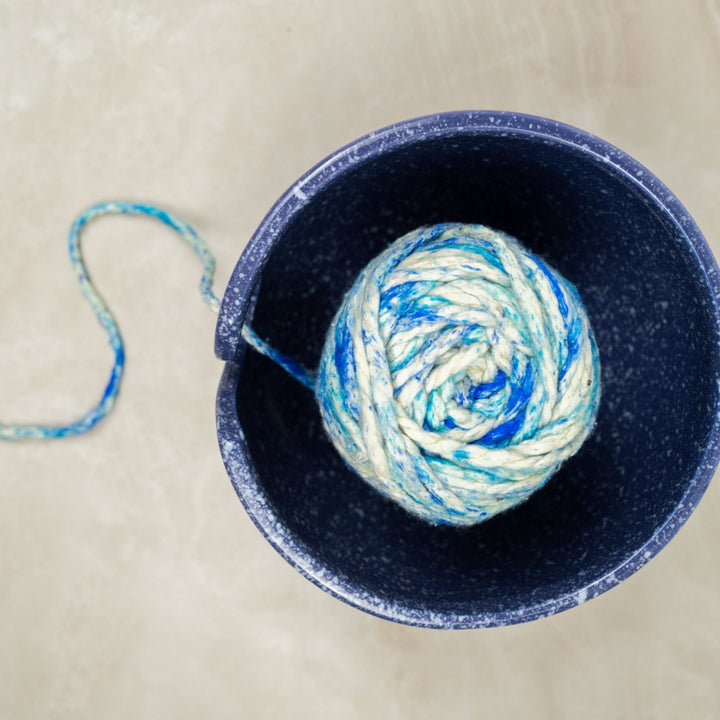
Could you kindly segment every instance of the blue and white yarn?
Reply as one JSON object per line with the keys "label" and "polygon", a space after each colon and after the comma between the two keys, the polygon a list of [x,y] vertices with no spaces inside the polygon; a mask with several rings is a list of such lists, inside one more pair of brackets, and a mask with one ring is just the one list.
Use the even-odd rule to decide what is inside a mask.
{"label": "blue and white yarn", "polygon": [[[540,259],[524,250],[514,238],[482,226],[447,223],[415,230],[396,241],[365,268],[345,298],[327,334],[317,376],[261,339],[247,324],[241,330],[245,341],[316,393],[325,428],[343,459],[367,482],[413,514],[427,521],[461,526],[475,524],[521,502],[546,482],[563,461],[575,453],[594,427],[600,392],[598,353],[585,310],[575,288]],[[75,219],[68,237],[70,258],[81,289],[107,333],[116,358],[100,402],[77,421],[62,425],[0,425],[0,440],[43,439],[73,436],[87,432],[111,411],[119,392],[125,361],[124,344],[115,319],[93,285],[81,254],[80,236],[88,221],[107,214],[140,215],[155,218],[178,232],[204,264],[200,291],[209,308],[218,313],[220,302],[212,291],[215,261],[208,248],[192,227],[160,208],[136,203],[119,202],[94,205]]]}
{"label": "blue and white yarn", "polygon": [[399,239],[365,268],[344,300],[329,330],[320,364],[316,392],[326,430],[345,462],[372,486],[416,516],[435,524],[472,525],[517,505],[545,483],[564,461],[576,452],[593,428],[600,396],[599,356],[586,313],[575,288],[542,260],[523,249],[514,238],[483,226],[447,223],[418,229]]}

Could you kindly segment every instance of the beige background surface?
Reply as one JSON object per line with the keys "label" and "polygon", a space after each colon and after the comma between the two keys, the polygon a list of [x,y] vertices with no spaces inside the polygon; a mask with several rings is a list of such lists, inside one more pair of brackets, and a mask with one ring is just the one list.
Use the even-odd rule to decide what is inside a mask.
{"label": "beige background surface", "polygon": [[[88,437],[60,442],[0,445],[0,718],[385,718],[720,718],[720,484],[716,481],[677,538],[643,570],[604,596],[559,616],[512,628],[459,632],[425,631],[391,624],[347,607],[311,585],[276,555],[247,518],[222,468],[214,431],[214,394],[222,367],[212,354],[213,318],[196,295],[199,265],[171,233],[149,222],[119,218],[100,222],[86,234],[86,255],[93,275],[120,320],[129,350],[126,380],[115,414]],[[583,127],[624,148],[660,176],[692,212],[717,254],[720,250],[720,4],[715,0],[522,0],[315,2],[211,1],[0,2],[0,417],[4,421],[61,421],[82,413],[101,393],[112,355],[74,283],[65,250],[65,231],[76,212],[101,199],[135,199],[161,203],[196,225],[217,253],[220,293],[247,239],[277,196],[308,167],[342,144],[370,130],[407,117],[450,109],[510,109],[545,115]]]}

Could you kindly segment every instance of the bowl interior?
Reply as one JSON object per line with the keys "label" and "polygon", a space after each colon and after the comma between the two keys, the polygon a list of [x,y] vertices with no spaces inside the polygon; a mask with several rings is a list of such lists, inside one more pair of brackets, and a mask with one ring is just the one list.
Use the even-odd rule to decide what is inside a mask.
{"label": "bowl interior", "polygon": [[343,296],[362,267],[392,240],[421,225],[443,221],[480,223],[508,232],[546,259],[576,286],[587,307],[601,355],[603,395],[596,429],[579,453],[524,505],[468,530],[432,526],[413,518],[366,486],[341,460],[324,434],[312,394],[254,351],[246,353],[237,385],[237,412],[257,474],[258,489],[295,540],[334,575],[363,593],[417,612],[447,616],[505,613],[541,604],[576,591],[607,575],[644,546],[677,509],[701,461],[716,413],[718,351],[713,307],[707,281],[679,225],[658,210],[656,201],[630,177],[573,146],[533,135],[468,133],[423,139],[348,167],[290,217],[265,265],[252,325],[276,347],[314,368],[318,362],[327,328]]}

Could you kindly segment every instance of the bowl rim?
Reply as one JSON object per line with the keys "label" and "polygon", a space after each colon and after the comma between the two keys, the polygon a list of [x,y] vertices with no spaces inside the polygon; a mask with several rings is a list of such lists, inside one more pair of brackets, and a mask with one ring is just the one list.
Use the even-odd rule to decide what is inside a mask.
{"label": "bowl rim", "polygon": [[429,628],[459,629],[510,625],[549,616],[583,603],[610,589],[641,568],[669,542],[691,515],[706,490],[720,459],[720,385],[715,397],[715,415],[705,449],[681,499],[663,524],[639,547],[609,572],[574,591],[524,607],[466,614],[426,610],[378,596],[327,568],[286,528],[262,493],[237,414],[235,394],[240,375],[245,345],[239,335],[261,272],[284,226],[319,191],[357,163],[410,144],[441,136],[478,135],[534,136],[550,143],[565,145],[620,174],[651,199],[654,207],[675,225],[690,250],[706,282],[713,309],[716,336],[720,336],[720,272],[709,245],[692,217],[674,194],[646,167],[617,147],[581,129],[548,118],[508,111],[470,111],[446,112],[404,120],[369,133],[339,148],[306,172],[277,199],[248,242],[235,267],[222,300],[215,336],[215,354],[226,363],[217,392],[216,419],[219,447],[229,477],[250,518],[278,553],[310,581],[335,597],[366,612],[395,622]]}

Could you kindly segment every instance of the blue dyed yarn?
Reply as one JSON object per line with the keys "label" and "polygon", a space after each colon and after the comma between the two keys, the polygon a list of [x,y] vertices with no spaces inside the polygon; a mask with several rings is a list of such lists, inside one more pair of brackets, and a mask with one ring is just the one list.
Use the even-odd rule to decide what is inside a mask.
{"label": "blue dyed yarn", "polygon": [[479,225],[443,224],[415,230],[396,241],[365,268],[341,305],[329,331],[321,359],[316,392],[326,429],[344,460],[373,487],[425,521],[461,526],[475,524],[522,502],[545,483],[563,461],[576,452],[594,426],[600,394],[599,355],[584,308],[574,287],[510,236]]}
{"label": "blue dyed yarn", "polygon": [[[514,238],[482,226],[447,223],[413,231],[396,241],[365,268],[345,298],[329,330],[317,375],[273,348],[245,324],[242,337],[316,394],[326,431],[346,463],[376,489],[422,519],[433,523],[472,525],[518,504],[547,481],[563,461],[576,452],[593,428],[600,396],[599,356],[585,310],[575,288],[539,258],[527,252]],[[119,392],[125,361],[124,345],[117,323],[93,285],[82,257],[80,236],[89,221],[107,214],[139,215],[157,219],[181,235],[202,262],[201,296],[215,313],[221,304],[212,291],[215,261],[208,248],[192,227],[162,209],[142,204],[117,202],[92,205],[73,222],[68,237],[70,259],[81,289],[106,332],[116,358],[100,402],[79,420],[63,425],[0,425],[0,439],[43,439],[73,436],[87,432],[110,412]]]}
{"label": "blue dyed yarn", "polygon": [[[203,271],[199,288],[203,299],[214,313],[219,312],[220,302],[212,290],[215,267],[215,260],[206,243],[191,226],[164,210],[150,205],[126,202],[111,202],[94,205],[75,218],[68,235],[68,246],[71,263],[83,294],[89,302],[100,324],[108,334],[109,342],[115,356],[109,379],[99,402],[78,420],[63,425],[16,425],[0,424],[0,440],[39,439],[59,438],[80,435],[90,430],[112,410],[119,392],[125,363],[124,343],[117,322],[92,283],[82,255],[81,234],[86,225],[92,220],[105,215],[115,215],[144,216],[158,220],[178,233],[189,245],[202,263]],[[245,340],[258,351],[268,356],[308,387],[314,387],[314,376],[292,359],[277,351],[256,335],[249,326],[245,326],[242,333]]]}

